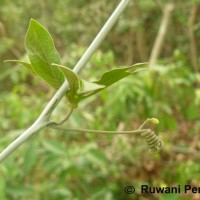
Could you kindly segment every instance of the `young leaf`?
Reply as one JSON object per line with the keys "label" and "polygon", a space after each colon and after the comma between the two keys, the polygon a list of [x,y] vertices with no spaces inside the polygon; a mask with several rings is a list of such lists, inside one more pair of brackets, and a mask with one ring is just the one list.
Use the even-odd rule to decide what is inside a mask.
{"label": "young leaf", "polygon": [[67,80],[68,81],[70,90],[67,92],[67,96],[70,102],[72,103],[76,100],[74,100],[75,96],[76,95],[78,90],[81,86],[81,82],[80,79],[77,74],[73,72],[70,68],[65,67],[61,65],[56,64],[52,64],[53,67],[56,68],[61,71]]}
{"label": "young leaf", "polygon": [[104,85],[105,87],[96,91],[93,92],[87,95],[87,97],[92,95],[111,85],[128,76],[139,71],[146,69],[148,65],[148,63],[138,63],[136,64],[131,66],[118,68],[119,69],[114,69],[104,73],[100,79],[101,80],[95,81],[93,82],[100,85]]}
{"label": "young leaf", "polygon": [[70,69],[64,66],[57,64],[52,64],[52,66],[56,67],[61,70],[63,74],[67,80],[68,81],[70,90],[67,92],[67,96],[71,104],[72,103],[75,107],[78,103],[78,102],[85,98],[97,93],[98,92],[102,90],[120,80],[134,73],[144,69],[147,67],[147,63],[139,63],[132,66],[115,69],[104,73],[100,79],[100,80],[93,82],[89,82],[82,79],[74,72]]}
{"label": "young leaf", "polygon": [[56,67],[61,70],[63,74],[67,80],[68,81],[70,90],[67,92],[67,96],[71,104],[72,103],[75,107],[78,103],[78,102],[87,97],[93,95],[109,86],[118,81],[136,72],[146,68],[147,67],[147,63],[139,63],[132,66],[119,68],[120,69],[114,69],[110,71],[104,73],[100,79],[100,80],[91,83],[82,79],[74,72],[70,69],[64,66],[56,64],[52,64],[52,66]]}
{"label": "young leaf", "polygon": [[58,53],[54,45],[53,39],[52,38],[47,30],[40,24],[36,21],[32,19],[31,19],[28,31],[27,32],[25,42],[25,47],[33,69],[38,75],[53,87],[57,89],[58,88],[60,87],[64,80],[64,78],[62,74],[58,68],[52,67],[51,63],[55,63],[60,64],[60,58]]}
{"label": "young leaf", "polygon": [[105,86],[94,83],[89,82],[82,79],[73,71],[71,69],[61,65],[55,64],[53,64],[51,65],[60,69],[67,80],[68,81],[70,90],[67,92],[67,96],[69,100],[72,104],[77,105],[79,101],[92,92],[97,91],[105,87]]}
{"label": "young leaf", "polygon": [[15,62],[22,65],[23,66],[32,74],[37,76],[37,74],[34,70],[34,69],[31,64],[20,60],[6,60],[3,62]]}
{"label": "young leaf", "polygon": [[118,68],[119,69],[114,69],[104,73],[100,79],[100,80],[96,81],[94,82],[98,84],[105,85],[107,87],[120,80],[134,73],[144,69],[147,68],[148,64],[149,63],[138,63],[136,64],[131,66]]}

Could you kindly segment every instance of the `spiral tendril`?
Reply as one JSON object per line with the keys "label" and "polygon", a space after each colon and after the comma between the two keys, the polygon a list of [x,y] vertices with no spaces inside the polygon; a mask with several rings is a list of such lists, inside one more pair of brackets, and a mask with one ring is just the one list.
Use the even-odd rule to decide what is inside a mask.
{"label": "spiral tendril", "polygon": [[160,150],[161,152],[161,150],[163,146],[163,142],[153,131],[149,131],[149,130],[141,134],[142,138],[143,136],[146,141],[148,145],[149,149],[151,153],[158,153]]}

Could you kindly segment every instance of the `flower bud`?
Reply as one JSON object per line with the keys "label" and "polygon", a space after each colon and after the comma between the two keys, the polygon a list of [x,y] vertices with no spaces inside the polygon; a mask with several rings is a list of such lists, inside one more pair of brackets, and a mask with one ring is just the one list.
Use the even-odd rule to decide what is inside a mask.
{"label": "flower bud", "polygon": [[156,125],[159,124],[159,120],[156,118],[150,118],[149,120],[152,124]]}

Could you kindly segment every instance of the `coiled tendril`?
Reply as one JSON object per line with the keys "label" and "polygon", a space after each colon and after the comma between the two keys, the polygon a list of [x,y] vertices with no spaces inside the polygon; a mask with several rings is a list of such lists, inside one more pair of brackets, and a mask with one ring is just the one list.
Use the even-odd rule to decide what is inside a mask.
{"label": "coiled tendril", "polygon": [[151,153],[157,153],[162,149],[163,145],[163,141],[152,131],[149,130],[143,133],[141,133],[141,136],[144,137],[144,138],[146,141],[148,145],[149,149]]}
{"label": "coiled tendril", "polygon": [[159,124],[159,120],[156,118],[148,118],[137,130],[129,131],[112,131],[94,130],[85,129],[73,128],[65,128],[58,125],[62,123],[49,123],[49,127],[53,127],[51,128],[67,131],[71,131],[88,133],[103,134],[141,134],[141,135],[146,141],[148,145],[149,149],[151,153],[155,153],[159,152],[162,148],[164,143],[163,142],[151,129],[143,129],[144,125],[148,122],[149,122],[155,125]]}

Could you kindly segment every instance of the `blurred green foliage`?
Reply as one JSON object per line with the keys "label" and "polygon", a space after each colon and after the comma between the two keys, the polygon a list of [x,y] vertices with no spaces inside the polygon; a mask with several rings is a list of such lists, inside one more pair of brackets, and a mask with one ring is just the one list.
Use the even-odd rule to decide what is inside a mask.
{"label": "blurred green foliage", "polygon": [[[20,148],[0,165],[0,200],[20,199],[24,200],[67,199],[79,200],[84,199],[95,200],[134,199],[138,200],[153,199],[198,199],[199,195],[160,195],[142,196],[139,192],[140,184],[149,184],[153,186],[172,186],[188,184],[199,187],[200,161],[199,153],[200,109],[200,76],[199,72],[194,72],[190,56],[191,47],[188,32],[188,20],[193,4],[199,8],[199,1],[182,1],[178,0],[172,14],[168,30],[159,60],[154,68],[147,72],[142,72],[135,76],[123,80],[97,95],[83,101],[68,122],[68,126],[96,129],[117,130],[124,129],[128,130],[138,128],[147,117],[157,117],[161,121],[156,131],[163,139],[165,143],[164,151],[157,155],[152,155],[147,152],[140,137],[125,135],[108,136],[102,135],[80,134],[60,132],[48,129],[43,130]],[[34,18],[47,27],[55,40],[56,46],[62,56],[62,64],[71,68],[73,67],[118,3],[118,0],[113,1],[103,0],[99,1],[71,0],[24,1],[20,0],[13,1],[1,0],[0,13],[0,84],[0,146],[2,150],[31,124],[35,120],[52,96],[55,91],[42,81],[31,76],[20,66],[2,62],[7,59],[20,59],[25,56],[24,39],[30,18]],[[84,79],[95,80],[107,69],[148,61],[159,27],[162,16],[162,9],[169,0],[135,1],[123,14],[117,24],[83,71],[81,75]],[[62,119],[67,111],[66,101],[63,100],[53,115],[56,120]],[[125,193],[123,188],[130,184],[136,187],[136,193],[129,195]],[[194,23],[195,37],[200,38],[199,14]],[[200,52],[199,45],[196,52]],[[198,67],[200,61],[198,56]]]}

